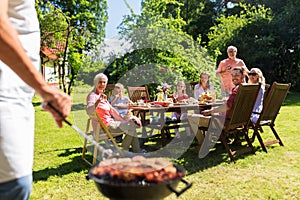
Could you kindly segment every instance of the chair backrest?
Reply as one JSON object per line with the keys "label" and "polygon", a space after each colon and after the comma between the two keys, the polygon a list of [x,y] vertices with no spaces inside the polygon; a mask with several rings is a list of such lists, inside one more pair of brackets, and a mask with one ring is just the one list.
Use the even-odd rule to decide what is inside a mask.
{"label": "chair backrest", "polygon": [[115,89],[115,84],[107,84],[106,89],[105,87],[104,93],[107,97],[108,100],[113,93],[114,87]]}
{"label": "chair backrest", "polygon": [[264,101],[264,105],[262,111],[258,120],[257,123],[260,123],[260,121],[265,121],[270,120],[274,122],[280,109],[282,104],[285,99],[291,85],[290,83],[286,84],[285,84],[274,82],[271,87],[265,100]]}
{"label": "chair backrest", "polygon": [[193,82],[185,82],[186,88],[186,93],[187,93],[189,97],[194,97],[194,89],[195,85],[199,83],[199,81],[195,81]]}
{"label": "chair backrest", "polygon": [[150,97],[147,86],[141,87],[132,87],[128,86],[128,93],[129,99],[133,102],[138,102],[136,101],[142,99],[145,100],[150,101]]}
{"label": "chair backrest", "polygon": [[265,102],[265,100],[270,90],[270,86],[272,85],[268,84],[265,84],[265,89],[264,87],[265,90],[264,91],[263,102]]}
{"label": "chair backrest", "polygon": [[226,120],[225,130],[229,130],[234,129],[238,127],[244,126],[248,126],[255,103],[261,86],[259,84],[255,85],[245,84],[241,84],[238,89],[237,95],[236,95],[230,115],[228,120]]}

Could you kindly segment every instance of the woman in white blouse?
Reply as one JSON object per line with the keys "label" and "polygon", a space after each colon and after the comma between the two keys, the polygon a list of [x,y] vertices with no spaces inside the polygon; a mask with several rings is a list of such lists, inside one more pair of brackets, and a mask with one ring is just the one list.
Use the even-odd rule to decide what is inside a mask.
{"label": "woman in white blouse", "polygon": [[209,83],[209,79],[210,77],[209,73],[205,72],[202,72],[200,75],[200,79],[198,84],[195,85],[194,90],[194,98],[198,100],[200,95],[203,93],[207,93],[210,92],[210,93],[215,91],[214,88],[214,86]]}

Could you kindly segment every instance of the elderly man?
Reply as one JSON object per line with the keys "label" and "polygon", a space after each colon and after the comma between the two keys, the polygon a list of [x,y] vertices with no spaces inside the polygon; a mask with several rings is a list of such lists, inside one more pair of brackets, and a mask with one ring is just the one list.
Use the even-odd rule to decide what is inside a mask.
{"label": "elderly man", "polygon": [[239,67],[243,68],[245,74],[247,74],[249,71],[245,64],[243,60],[236,57],[237,55],[237,48],[234,46],[229,46],[227,49],[228,58],[221,61],[216,71],[216,76],[221,78],[221,91],[222,97],[227,98],[230,94],[232,90],[233,87],[234,89],[234,84],[232,83],[231,76],[232,69]]}

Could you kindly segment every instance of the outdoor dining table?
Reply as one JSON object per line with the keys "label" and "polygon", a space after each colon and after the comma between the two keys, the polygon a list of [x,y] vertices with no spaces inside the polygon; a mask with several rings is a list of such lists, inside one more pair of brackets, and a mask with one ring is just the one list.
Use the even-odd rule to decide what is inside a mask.
{"label": "outdoor dining table", "polygon": [[[167,106],[153,105],[151,103],[151,107],[149,104],[143,105],[131,106],[130,108],[134,114],[140,118],[141,119],[142,127],[142,136],[143,138],[147,137],[147,134],[146,127],[151,127],[151,124],[155,124],[158,129],[162,130],[162,129],[165,124],[166,120],[166,113],[178,112],[185,113],[191,112],[195,113],[199,113],[204,110],[206,109],[210,109],[212,106],[216,106],[220,105],[224,103],[223,101],[217,101],[219,102],[204,103],[176,104],[171,104]],[[148,119],[146,117],[148,113],[153,117],[156,112],[156,116],[160,119],[154,123],[152,122]]]}

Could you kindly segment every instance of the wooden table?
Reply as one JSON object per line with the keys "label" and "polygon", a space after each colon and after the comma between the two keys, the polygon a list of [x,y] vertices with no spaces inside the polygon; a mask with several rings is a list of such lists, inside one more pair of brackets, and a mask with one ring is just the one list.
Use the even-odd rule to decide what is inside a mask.
{"label": "wooden table", "polygon": [[[144,138],[148,138],[146,128],[147,127],[154,129],[159,129],[163,131],[166,124],[166,113],[169,112],[175,112],[188,113],[189,111],[193,111],[193,113],[199,113],[205,109],[209,109],[213,106],[217,106],[223,104],[220,102],[216,103],[195,104],[176,104],[165,107],[159,106],[153,105],[155,106],[134,106],[130,107],[135,115],[139,117],[140,117],[142,124],[142,137]],[[155,123],[151,123],[149,119],[146,119],[146,117],[149,112],[152,117],[155,113],[157,113],[156,115],[159,119],[159,121]]]}

